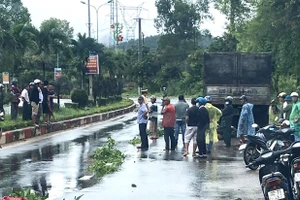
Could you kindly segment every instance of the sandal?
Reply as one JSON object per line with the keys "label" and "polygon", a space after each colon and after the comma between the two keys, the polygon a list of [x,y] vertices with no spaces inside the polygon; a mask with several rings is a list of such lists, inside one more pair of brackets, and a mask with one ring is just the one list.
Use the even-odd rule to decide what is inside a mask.
{"label": "sandal", "polygon": [[190,153],[186,151],[183,155],[184,156],[186,156]]}

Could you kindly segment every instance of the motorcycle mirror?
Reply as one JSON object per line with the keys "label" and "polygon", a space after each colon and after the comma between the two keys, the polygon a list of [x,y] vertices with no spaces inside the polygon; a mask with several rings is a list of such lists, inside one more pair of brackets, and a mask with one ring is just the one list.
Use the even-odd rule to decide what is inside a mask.
{"label": "motorcycle mirror", "polygon": [[258,124],[254,123],[253,125],[252,123],[252,128],[258,128]]}
{"label": "motorcycle mirror", "polygon": [[292,146],[292,148],[299,148],[300,146],[300,141],[295,142]]}
{"label": "motorcycle mirror", "polygon": [[289,126],[290,124],[289,120],[284,120],[282,124],[285,125]]}

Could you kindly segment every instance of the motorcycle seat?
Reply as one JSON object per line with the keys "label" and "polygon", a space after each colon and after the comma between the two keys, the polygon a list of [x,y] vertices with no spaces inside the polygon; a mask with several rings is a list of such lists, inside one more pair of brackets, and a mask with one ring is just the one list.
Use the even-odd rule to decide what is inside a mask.
{"label": "motorcycle seat", "polygon": [[276,130],[275,133],[278,134],[291,134],[295,132],[295,129],[291,128],[282,128],[284,129]]}

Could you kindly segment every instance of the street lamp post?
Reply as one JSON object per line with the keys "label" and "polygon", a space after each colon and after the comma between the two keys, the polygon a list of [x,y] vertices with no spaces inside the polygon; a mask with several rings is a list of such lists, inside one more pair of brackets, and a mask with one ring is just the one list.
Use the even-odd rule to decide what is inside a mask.
{"label": "street lamp post", "polygon": [[[88,8],[89,7],[93,7],[95,9],[96,13],[96,16],[97,20],[96,18],[97,28],[97,43],[99,43],[99,18],[98,16],[99,12],[98,12],[101,7],[112,2],[114,0],[110,0],[106,3],[101,5],[97,8],[94,6],[89,4],[89,1],[91,0],[88,0],[88,4],[86,2],[82,1],[79,1],[83,4],[88,5]],[[89,35],[90,33],[90,20],[89,22]],[[89,14],[89,20],[90,18],[90,12]]]}

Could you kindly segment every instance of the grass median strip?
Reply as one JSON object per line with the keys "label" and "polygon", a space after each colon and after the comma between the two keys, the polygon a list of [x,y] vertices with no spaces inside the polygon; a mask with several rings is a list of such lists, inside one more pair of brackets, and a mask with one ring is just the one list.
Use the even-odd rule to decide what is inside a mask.
{"label": "grass median strip", "polygon": [[[84,109],[66,108],[59,108],[61,109],[54,112],[55,119],[50,120],[54,122],[72,119],[85,116],[102,113],[120,109],[128,107],[133,104],[133,101],[129,99],[123,99],[122,101],[109,104],[104,106],[96,107],[88,107]],[[4,132],[5,131],[6,131],[18,129],[30,126],[34,126],[33,125],[31,121],[23,121],[21,115],[22,114],[20,114],[17,120],[12,120],[11,121],[10,116],[5,116],[5,121],[1,122],[1,126]]]}

